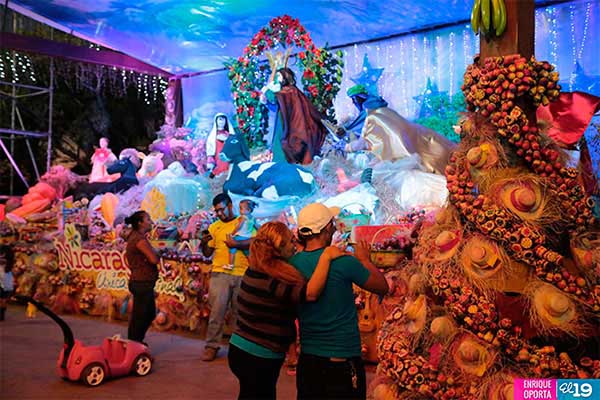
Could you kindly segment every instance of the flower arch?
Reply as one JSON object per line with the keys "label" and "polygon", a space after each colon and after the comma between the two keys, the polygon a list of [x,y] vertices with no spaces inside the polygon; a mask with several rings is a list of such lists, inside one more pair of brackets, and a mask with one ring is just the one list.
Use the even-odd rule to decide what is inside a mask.
{"label": "flower arch", "polygon": [[333,106],[333,100],[339,91],[342,78],[343,63],[341,50],[334,54],[325,48],[316,48],[309,34],[299,21],[287,15],[284,15],[273,19],[256,34],[244,49],[242,56],[226,63],[236,110],[236,117],[239,128],[246,135],[251,146],[259,145],[262,141],[262,134],[268,130],[268,109],[259,101],[260,95],[260,90],[266,83],[270,67],[263,62],[258,61],[258,57],[266,51],[279,46],[295,46],[304,49],[296,55],[300,61],[301,81],[304,88],[304,92],[320,112],[328,119],[335,123],[335,114]]}

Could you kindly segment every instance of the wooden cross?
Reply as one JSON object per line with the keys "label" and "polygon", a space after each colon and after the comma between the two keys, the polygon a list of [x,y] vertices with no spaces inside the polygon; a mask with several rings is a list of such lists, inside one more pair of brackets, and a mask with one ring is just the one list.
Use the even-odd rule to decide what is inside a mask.
{"label": "wooden cross", "polygon": [[519,54],[528,59],[534,54],[535,13],[535,0],[505,0],[507,20],[506,30],[500,38],[493,38],[488,41],[482,36],[480,39],[480,55],[482,60],[487,57],[500,56],[512,54]]}

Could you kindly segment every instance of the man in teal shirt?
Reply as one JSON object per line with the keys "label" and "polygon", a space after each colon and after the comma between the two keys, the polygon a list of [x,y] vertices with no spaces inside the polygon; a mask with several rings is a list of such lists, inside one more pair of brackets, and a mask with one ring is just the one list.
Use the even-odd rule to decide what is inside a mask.
{"label": "man in teal shirt", "polygon": [[[362,399],[366,398],[366,377],[361,355],[361,343],[352,285],[356,284],[366,290],[382,295],[388,292],[388,286],[384,276],[370,261],[368,244],[362,243],[355,247],[355,257],[348,255],[332,261],[326,285],[318,301],[301,305],[299,311],[301,354],[298,361],[297,378],[298,399],[318,399],[329,398]],[[304,250],[291,258],[290,261],[308,280],[311,276],[325,247],[330,246],[335,229],[335,217],[340,211],[336,208],[329,208],[319,203],[313,203],[302,209],[298,216],[298,232],[300,240],[305,244]]]}

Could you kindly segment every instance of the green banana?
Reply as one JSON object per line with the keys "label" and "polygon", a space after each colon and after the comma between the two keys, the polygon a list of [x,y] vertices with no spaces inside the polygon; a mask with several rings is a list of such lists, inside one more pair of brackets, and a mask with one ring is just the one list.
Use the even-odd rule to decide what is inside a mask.
{"label": "green banana", "polygon": [[501,10],[500,13],[500,21],[498,25],[495,25],[495,30],[497,38],[498,37],[502,35],[505,31],[507,22],[506,8],[504,0],[498,0],[499,6]]}
{"label": "green banana", "polygon": [[480,25],[480,10],[481,0],[475,0],[474,5],[472,9],[471,19],[471,23],[472,29],[475,34],[478,34]]}
{"label": "green banana", "polygon": [[501,22],[501,8],[499,2],[502,0],[491,0],[491,4],[492,8],[491,7],[492,21],[493,31],[499,27]]}
{"label": "green banana", "polygon": [[483,31],[486,35],[489,34],[491,26],[491,0],[481,0],[481,24],[483,28]]}

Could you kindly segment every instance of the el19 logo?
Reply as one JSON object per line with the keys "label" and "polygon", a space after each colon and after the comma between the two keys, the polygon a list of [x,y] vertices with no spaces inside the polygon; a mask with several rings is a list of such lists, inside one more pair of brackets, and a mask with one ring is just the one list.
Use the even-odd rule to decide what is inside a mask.
{"label": "el19 logo", "polygon": [[567,380],[559,379],[557,383],[558,394],[557,399],[561,400],[581,398],[591,398],[594,392],[594,388],[596,388],[597,392],[600,392],[600,380]]}

